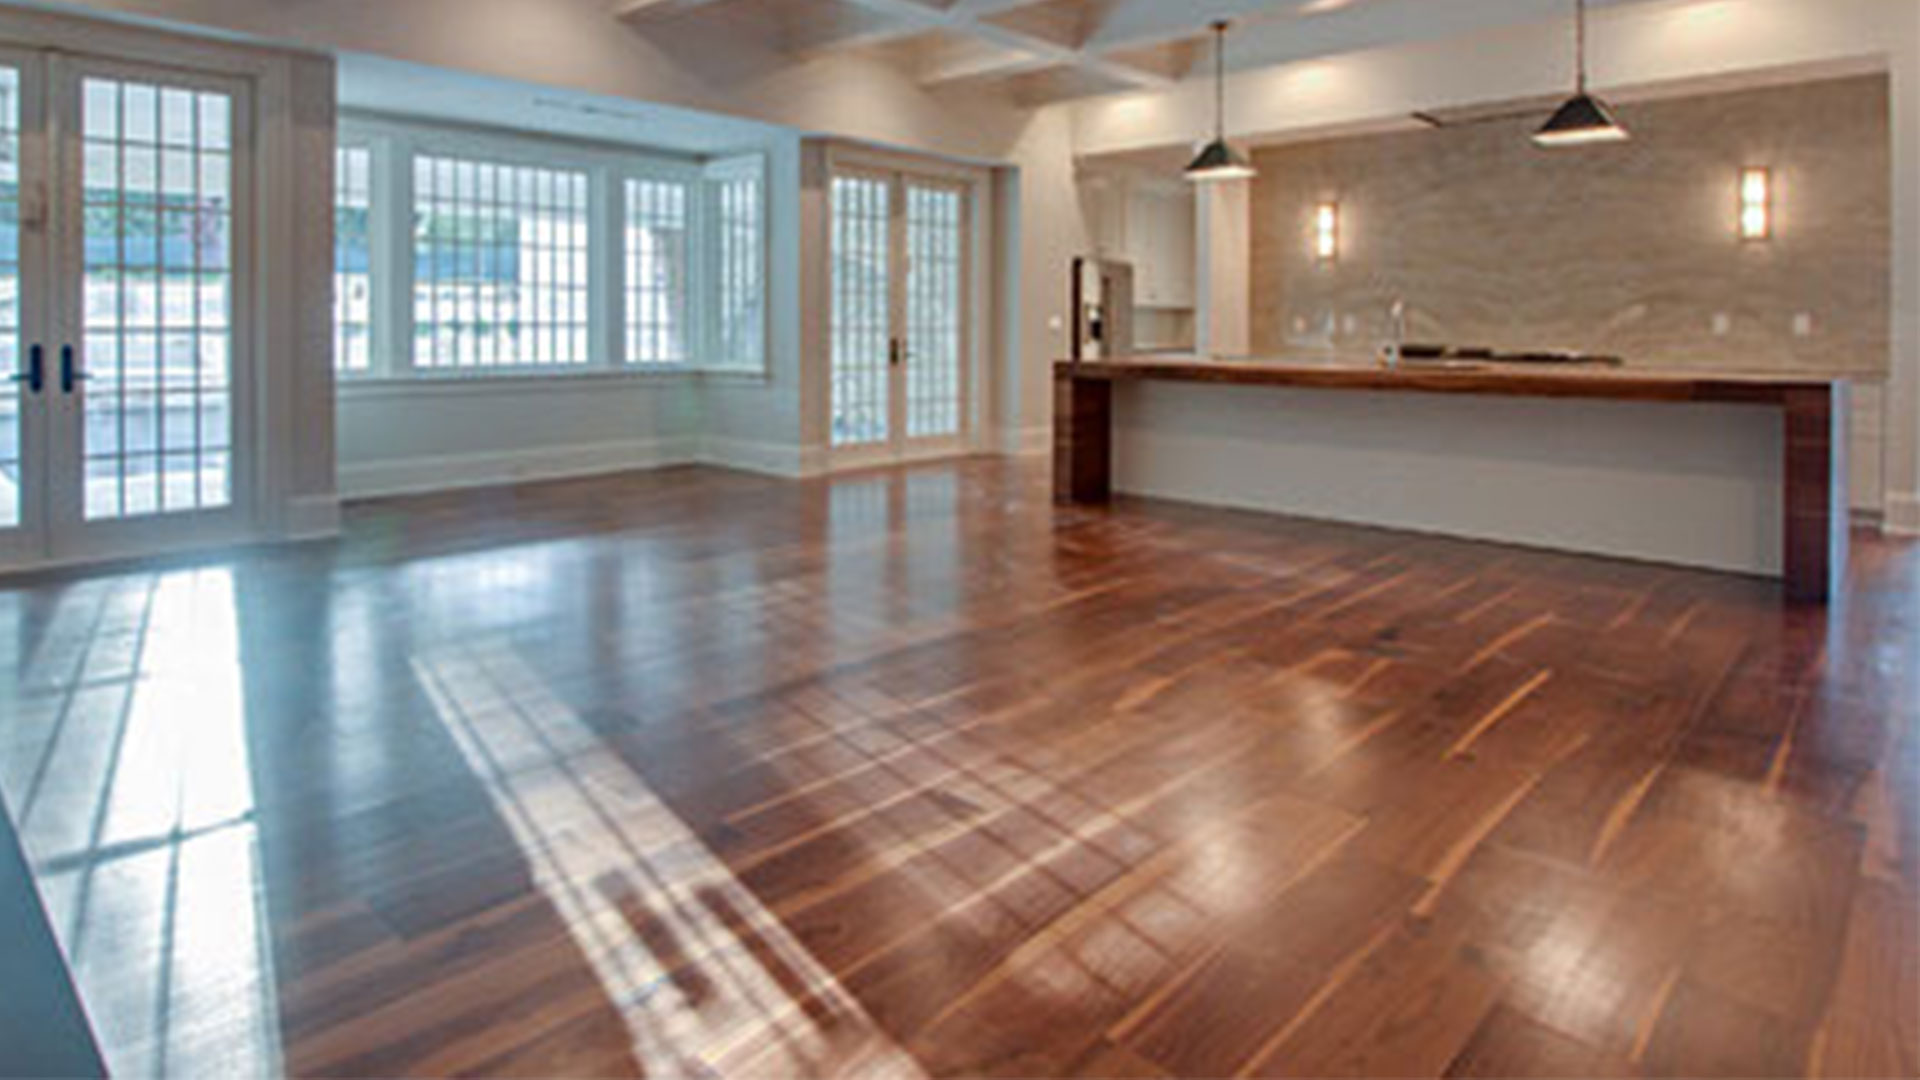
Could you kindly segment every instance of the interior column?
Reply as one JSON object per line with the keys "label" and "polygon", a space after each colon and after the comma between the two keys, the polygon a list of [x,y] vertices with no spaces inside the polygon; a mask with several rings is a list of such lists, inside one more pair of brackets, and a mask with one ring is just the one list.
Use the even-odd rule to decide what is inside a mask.
{"label": "interior column", "polygon": [[1197,259],[1195,345],[1200,354],[1243,355],[1251,351],[1251,180],[1227,180],[1200,184],[1196,199],[1196,255]]}

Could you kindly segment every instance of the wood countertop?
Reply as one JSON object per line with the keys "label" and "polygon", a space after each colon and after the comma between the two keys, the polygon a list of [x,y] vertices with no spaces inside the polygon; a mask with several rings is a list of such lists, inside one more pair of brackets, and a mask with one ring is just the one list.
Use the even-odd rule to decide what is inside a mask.
{"label": "wood countertop", "polygon": [[1390,369],[1377,360],[1320,356],[1216,359],[1192,355],[1148,355],[1055,364],[1055,378],[1115,382],[1143,380],[1328,389],[1655,401],[1785,404],[1789,398],[1809,393],[1830,394],[1849,380],[1794,374],[1699,372],[1623,368],[1411,361]]}

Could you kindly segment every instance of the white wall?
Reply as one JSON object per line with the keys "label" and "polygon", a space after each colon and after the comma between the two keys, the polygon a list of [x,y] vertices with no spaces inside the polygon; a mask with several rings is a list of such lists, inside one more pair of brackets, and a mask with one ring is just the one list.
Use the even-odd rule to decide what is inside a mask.
{"label": "white wall", "polygon": [[337,413],[338,481],[342,498],[375,496],[682,463],[700,457],[698,383],[683,377],[588,376],[383,384],[341,387]]}
{"label": "white wall", "polygon": [[885,62],[849,54],[828,53],[803,63],[753,47],[751,34],[715,30],[702,37],[653,38],[631,31],[612,16],[610,0],[73,0],[60,6],[159,18],[323,50],[361,52],[479,74],[753,118],[809,132],[830,133],[946,153],[996,158],[1019,123],[1018,112],[977,91],[935,98]]}

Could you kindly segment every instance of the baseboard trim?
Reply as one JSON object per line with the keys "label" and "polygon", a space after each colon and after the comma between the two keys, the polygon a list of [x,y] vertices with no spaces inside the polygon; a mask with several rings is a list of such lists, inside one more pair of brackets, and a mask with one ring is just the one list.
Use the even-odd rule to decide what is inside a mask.
{"label": "baseboard trim", "polygon": [[998,444],[1002,454],[1019,457],[1035,457],[1047,455],[1052,449],[1052,428],[1046,424],[1032,427],[1003,429]]}
{"label": "baseboard trim", "polygon": [[1889,492],[1886,498],[1884,513],[1883,531],[1889,535],[1906,536],[1920,536],[1920,494]]}
{"label": "baseboard trim", "polygon": [[790,479],[797,479],[816,474],[807,448],[792,444],[712,437],[700,438],[698,461],[704,464]]}
{"label": "baseboard trim", "polygon": [[[338,498],[309,497],[307,505],[289,510],[288,538],[303,539],[332,535],[338,532],[340,501],[411,495],[543,480],[554,480],[691,464],[702,464],[788,479],[803,479],[826,475],[835,470],[828,447],[706,436],[679,438],[621,441],[502,452],[426,456],[340,465],[338,472]],[[1044,427],[1005,430],[995,452],[1017,456],[1043,456],[1051,446],[1051,429]],[[926,454],[923,459],[952,456],[952,450]]]}
{"label": "baseboard trim", "polygon": [[610,442],[503,452],[418,457],[340,466],[338,481],[341,499],[365,499],[613,473],[694,463],[702,457],[690,440],[668,438]]}
{"label": "baseboard trim", "polygon": [[289,499],[286,506],[282,540],[301,541],[331,538],[339,534],[341,526],[341,499],[336,495],[297,496]]}

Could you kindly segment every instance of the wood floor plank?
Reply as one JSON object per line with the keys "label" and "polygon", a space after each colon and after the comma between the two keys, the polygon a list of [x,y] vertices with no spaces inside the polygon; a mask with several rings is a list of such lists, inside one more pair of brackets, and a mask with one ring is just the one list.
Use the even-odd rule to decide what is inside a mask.
{"label": "wood floor plank", "polygon": [[792,482],[695,467],[353,505],[341,542],[0,582],[0,790],[114,1072],[268,1075],[1317,1076],[1909,1076],[1920,1069],[1920,546],[1861,535],[1845,595],[1824,611],[1789,607],[1767,581],[1146,500],[1057,508],[1035,463],[985,458]]}

